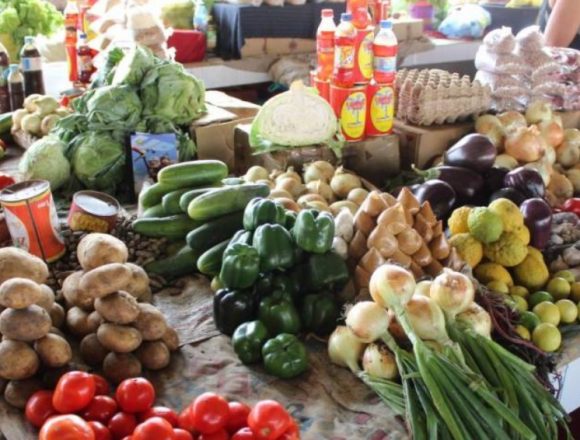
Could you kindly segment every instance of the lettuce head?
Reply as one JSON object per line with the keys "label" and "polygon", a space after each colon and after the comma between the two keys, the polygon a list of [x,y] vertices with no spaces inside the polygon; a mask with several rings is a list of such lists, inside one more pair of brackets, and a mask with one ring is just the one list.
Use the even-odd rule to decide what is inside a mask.
{"label": "lettuce head", "polygon": [[56,190],[65,184],[69,180],[71,168],[70,165],[64,154],[65,145],[57,136],[49,135],[34,142],[31,146],[24,154],[19,164],[19,171],[25,180],[34,179],[41,179],[49,181],[52,190]]}
{"label": "lettuce head", "polygon": [[134,88],[127,86],[106,86],[92,90],[90,97],[86,102],[87,117],[89,124],[89,128],[93,130],[111,130],[120,129],[131,130],[139,121],[141,117],[141,102]]}

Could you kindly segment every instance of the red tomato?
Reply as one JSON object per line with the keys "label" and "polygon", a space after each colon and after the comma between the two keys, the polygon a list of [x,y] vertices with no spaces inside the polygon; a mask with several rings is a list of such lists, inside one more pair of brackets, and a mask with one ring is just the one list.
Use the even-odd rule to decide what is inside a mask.
{"label": "red tomato", "polygon": [[226,430],[222,429],[222,430],[210,434],[204,433],[206,434],[201,434],[198,438],[198,440],[228,440],[231,438],[230,437]]}
{"label": "red tomato", "polygon": [[253,433],[249,427],[244,427],[235,433],[231,438],[231,440],[256,440],[256,438]]}
{"label": "red tomato", "polygon": [[143,413],[139,414],[139,421],[142,422],[150,418],[155,417],[160,417],[166,420],[174,427],[178,426],[178,415],[175,411],[170,408],[162,406],[156,406],[151,408]]}
{"label": "red tomato", "polygon": [[39,433],[39,440],[95,440],[95,435],[88,423],[78,416],[70,414],[68,415],[62,415],[54,417],[46,421]]}
{"label": "red tomato", "polygon": [[83,418],[88,421],[98,421],[104,424],[108,423],[110,419],[118,410],[118,406],[115,400],[109,396],[97,395],[92,400],[82,413]]}
{"label": "red tomato", "polygon": [[108,423],[108,427],[114,439],[117,440],[121,439],[126,436],[130,436],[133,432],[137,426],[137,422],[135,416],[127,413],[119,412],[110,419]]}
{"label": "red tomato", "polygon": [[131,378],[123,381],[117,388],[115,395],[117,402],[122,410],[129,413],[135,413],[144,412],[151,408],[155,400],[155,391],[153,386],[146,378]]}
{"label": "red tomato", "polygon": [[282,435],[282,436],[277,439],[278,440],[300,440],[300,430],[298,425],[293,419],[290,426]]}
{"label": "red tomato", "polygon": [[231,434],[235,433],[242,428],[247,426],[247,418],[251,410],[250,406],[239,402],[233,401],[228,403],[229,409],[229,417],[226,424],[226,430]]}
{"label": "red tomato", "polygon": [[91,428],[95,436],[95,440],[112,440],[112,437],[110,432],[108,428],[100,422],[96,421],[92,421],[88,422],[88,424]]}
{"label": "red tomato", "polygon": [[34,427],[41,428],[42,426],[50,416],[57,414],[57,412],[54,408],[52,402],[53,392],[48,390],[40,390],[33,394],[28,400],[26,404],[25,413],[27,419]]}
{"label": "red tomato", "polygon": [[251,411],[248,417],[248,424],[254,433],[257,440],[274,440],[281,436],[291,425],[292,420],[289,414],[281,404],[272,400],[263,400],[256,404]]}
{"label": "red tomato", "polygon": [[197,397],[193,403],[192,410],[195,430],[205,434],[209,434],[220,431],[225,428],[229,415],[229,409],[228,402],[222,397],[214,393],[207,392]]}
{"label": "red tomato", "polygon": [[173,435],[172,440],[193,440],[193,436],[187,431],[182,429],[177,428],[173,430]]}
{"label": "red tomato", "polygon": [[173,436],[173,428],[169,422],[163,418],[159,417],[153,417],[148,419],[144,422],[137,426],[132,435],[132,440],[172,440]]}
{"label": "red tomato", "polygon": [[189,432],[195,432],[194,421],[193,416],[192,405],[190,405],[185,408],[181,412],[178,417],[178,427]]}
{"label": "red tomato", "polygon": [[110,388],[109,384],[105,378],[97,374],[93,374],[93,376],[95,380],[96,389],[95,391],[95,395],[109,395],[110,393]]}
{"label": "red tomato", "polygon": [[94,378],[92,374],[79,371],[71,371],[63,375],[59,380],[54,391],[53,400],[53,405],[56,410],[61,413],[75,413],[85,408],[90,403],[94,396],[96,387]]}

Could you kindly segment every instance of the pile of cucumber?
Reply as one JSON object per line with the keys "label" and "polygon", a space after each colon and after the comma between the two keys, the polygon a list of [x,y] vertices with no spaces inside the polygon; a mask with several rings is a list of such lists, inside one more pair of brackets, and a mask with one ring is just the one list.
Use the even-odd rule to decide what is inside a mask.
{"label": "pile of cucumber", "polygon": [[200,160],[171,165],[162,169],[158,175],[158,182],[142,191],[138,200],[143,210],[143,215],[132,223],[136,233],[151,237],[164,237],[174,241],[185,240],[185,243],[178,252],[164,259],[152,262],[144,267],[148,272],[171,279],[198,271],[204,274],[213,276],[219,272],[223,253],[232,236],[243,227],[242,222],[243,211],[248,202],[255,197],[268,197],[270,190],[266,184],[244,183],[242,179],[234,178],[227,178],[228,168],[223,162],[214,160]]}

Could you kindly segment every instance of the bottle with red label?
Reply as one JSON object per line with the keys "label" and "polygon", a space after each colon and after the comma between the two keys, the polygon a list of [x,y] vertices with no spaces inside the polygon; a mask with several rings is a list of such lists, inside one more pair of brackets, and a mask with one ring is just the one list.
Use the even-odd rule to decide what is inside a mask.
{"label": "bottle with red label", "polygon": [[389,0],[381,0],[380,3],[380,9],[378,17],[377,24],[381,20],[386,20],[390,18],[391,10],[391,1]]}
{"label": "bottle with red label", "polygon": [[349,88],[353,86],[354,82],[355,43],[356,37],[356,29],[352,23],[352,17],[350,13],[341,13],[341,21],[335,32],[335,49],[334,64],[332,80],[333,84],[340,87]]}
{"label": "bottle with red label", "polygon": [[74,82],[78,80],[77,46],[77,31],[79,26],[80,14],[76,0],[68,0],[67,4],[64,11],[65,39],[65,43],[69,72],[69,81]]}
{"label": "bottle with red label", "polygon": [[79,42],[77,51],[78,59],[78,81],[84,85],[88,85],[91,81],[91,77],[95,70],[92,59],[93,57],[93,52],[89,46],[88,46],[86,34],[82,33],[79,36]]}
{"label": "bottle with red label", "polygon": [[317,31],[316,41],[317,43],[317,78],[322,81],[326,81],[330,79],[333,70],[335,53],[334,41],[336,29],[336,26],[334,20],[334,13],[332,9],[323,9],[321,12],[321,21]]}
{"label": "bottle with red label", "polygon": [[352,15],[352,23],[356,29],[366,29],[369,25],[371,23],[371,19],[369,13],[369,7],[368,0],[347,0],[347,12]]}
{"label": "bottle with red label", "polygon": [[398,45],[397,39],[392,29],[392,22],[389,20],[381,20],[379,31],[375,37],[373,44],[373,55],[374,79],[379,84],[389,84],[394,81],[396,73],[396,69]]}

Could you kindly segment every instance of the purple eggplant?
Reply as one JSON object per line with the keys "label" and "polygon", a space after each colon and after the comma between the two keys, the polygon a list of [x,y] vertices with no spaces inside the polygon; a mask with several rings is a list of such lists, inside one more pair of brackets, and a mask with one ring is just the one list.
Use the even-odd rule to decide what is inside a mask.
{"label": "purple eggplant", "polygon": [[459,202],[465,203],[470,202],[475,195],[483,189],[484,182],[481,176],[477,173],[470,169],[462,167],[450,166],[443,165],[443,166],[432,168],[424,171],[414,170],[427,180],[438,179],[449,184],[453,189],[457,197]]}
{"label": "purple eggplant", "polygon": [[552,216],[552,210],[548,204],[541,198],[534,198],[524,201],[520,207],[520,210],[523,214],[526,227],[530,230],[531,240],[530,244],[534,247],[541,250],[545,248],[549,240],[551,232]]}
{"label": "purple eggplant", "polygon": [[490,203],[497,199],[501,198],[505,198],[510,200],[519,206],[527,199],[521,192],[514,188],[511,188],[503,188],[496,191],[491,195],[489,201]]}
{"label": "purple eggplant", "polygon": [[417,198],[420,204],[428,200],[434,213],[440,219],[445,219],[454,205],[456,200],[456,195],[451,185],[441,180],[436,179],[432,179],[419,186],[413,193]]}
{"label": "purple eggplant", "polygon": [[504,181],[504,186],[514,188],[523,194],[526,198],[543,197],[545,193],[545,186],[542,177],[536,170],[522,167],[519,167],[506,174]]}
{"label": "purple eggplant", "polygon": [[451,148],[445,152],[443,161],[444,165],[468,168],[479,173],[484,173],[492,167],[495,161],[497,153],[496,147],[492,143],[487,136],[479,134],[470,134],[457,141]]}
{"label": "purple eggplant", "polygon": [[489,194],[493,193],[503,188],[504,188],[504,180],[505,176],[509,171],[508,169],[499,167],[491,167],[483,176],[485,183],[485,187]]}

